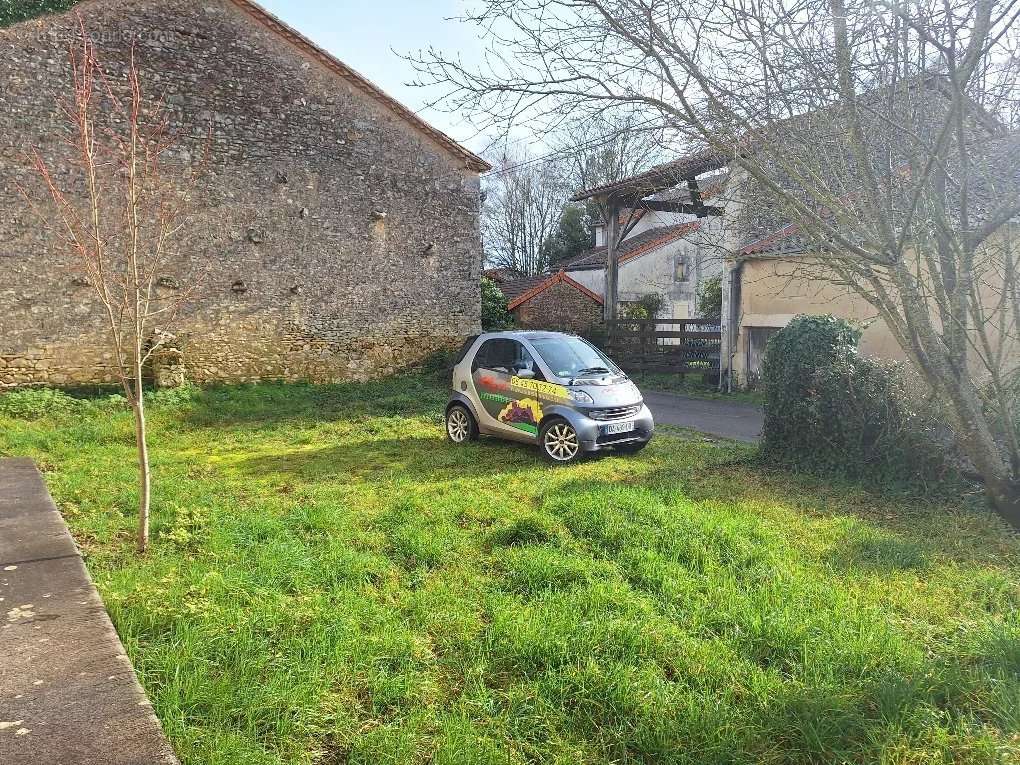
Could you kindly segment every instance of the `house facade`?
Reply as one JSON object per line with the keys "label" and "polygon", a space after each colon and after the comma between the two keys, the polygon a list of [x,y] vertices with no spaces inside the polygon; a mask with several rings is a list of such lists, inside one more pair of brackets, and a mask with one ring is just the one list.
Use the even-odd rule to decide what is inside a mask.
{"label": "house facade", "polygon": [[[836,218],[831,206],[839,207],[844,222],[832,224],[851,236],[868,237],[867,212],[854,210],[861,182],[856,164],[847,160],[846,131],[840,129],[840,110],[834,107],[806,113],[782,122],[750,136],[740,150],[698,150],[638,175],[577,194],[576,200],[595,198],[624,215],[616,221],[618,228],[637,211],[650,221],[689,210],[701,221],[702,246],[711,248],[716,260],[710,275],[721,274],[722,310],[721,372],[724,384],[738,388],[755,382],[760,373],[763,354],[769,338],[799,314],[832,314],[859,322],[863,326],[862,353],[892,360],[905,360],[908,356],[874,307],[823,261],[825,252],[794,227],[772,192],[749,176],[740,160],[740,152],[770,166],[771,179],[818,209],[820,216]],[[895,199],[916,169],[916,136],[929,136],[944,118],[950,99],[939,76],[931,75],[867,97],[888,107],[904,127],[895,141],[880,116],[875,118],[879,137],[875,164],[882,169],[890,197]],[[969,189],[972,211],[990,211],[1011,199],[1007,191],[1017,189],[1020,151],[1020,136],[1005,134],[1005,128],[977,105],[969,104],[965,124],[969,145],[982,148],[982,175],[972,166]],[[993,352],[1020,361],[1018,313],[1003,304],[1006,279],[1016,278],[1003,273],[1002,247],[1015,253],[1020,242],[1015,223],[989,245],[978,287],[983,312],[999,311],[983,332]],[[629,243],[646,234],[636,226],[617,239],[619,308],[633,297]],[[810,192],[795,180],[799,171],[814,178]],[[590,286],[605,285],[605,269],[590,276]],[[584,277],[569,270],[589,265],[583,260],[568,265],[568,272],[580,280]],[[902,257],[916,259],[907,240]],[[638,283],[650,285],[654,280],[643,274]],[[725,179],[721,193],[715,191],[720,177]],[[855,214],[856,225],[845,224]],[[686,318],[674,308],[674,317]],[[971,362],[980,365],[977,352]]]}
{"label": "house facade", "polygon": [[[660,305],[656,318],[671,319],[697,318],[697,303],[700,285],[721,273],[723,260],[713,243],[718,233],[718,225],[715,221],[690,220],[683,223],[652,225],[628,235],[619,245],[619,296],[621,315],[625,315],[631,306],[650,296],[658,298]],[[607,248],[603,245],[572,260],[562,267],[570,277],[602,296],[606,293]]]}
{"label": "house facade", "polygon": [[[754,386],[761,375],[764,352],[769,339],[798,315],[833,315],[856,322],[862,329],[859,351],[871,357],[909,363],[909,356],[878,310],[827,263],[825,250],[795,224],[786,222],[778,206],[763,200],[756,183],[734,162],[721,220],[725,259],[722,283],[722,364],[724,379],[732,387]],[[976,255],[978,280],[975,290],[985,337],[971,337],[972,351],[987,342],[988,346],[970,354],[969,363],[978,379],[988,373],[982,354],[1001,354],[1007,368],[1020,364],[1020,314],[1006,303],[1015,292],[1006,264],[1016,262],[1020,247],[1020,221],[1015,220],[986,242]],[[993,209],[1020,186],[1020,136],[1008,133],[975,104],[968,111],[965,130],[985,168],[975,159],[971,180],[972,211]],[[909,118],[921,134],[943,113],[945,96],[930,82],[910,89],[910,96],[925,105]],[[931,285],[937,282],[908,239],[902,258]],[[909,178],[911,154],[903,152],[897,170]],[[810,126],[803,128],[800,139],[809,143],[814,131]],[[853,190],[832,196],[845,202],[853,200]],[[928,311],[937,314],[936,299],[928,295]],[[895,198],[895,184],[890,184],[894,205],[903,201]]]}
{"label": "house facade", "polygon": [[[644,173],[592,190],[583,191],[574,197],[575,201],[597,198],[613,201],[612,207],[617,210],[616,234],[618,316],[625,317],[637,303],[644,304],[642,312],[651,304],[657,304],[655,318],[672,319],[698,318],[698,297],[705,282],[721,274],[724,254],[720,246],[724,239],[719,203],[725,196],[727,177],[724,163],[716,163],[709,167],[697,191],[680,186],[672,173],[648,183]],[[595,248],[570,260],[562,268],[577,282],[605,297],[607,281],[609,225],[596,225]]]}
{"label": "house facade", "polygon": [[[133,48],[144,92],[165,100],[172,129],[182,140],[173,161],[187,164],[209,152],[199,205],[188,224],[187,257],[203,274],[195,299],[172,329],[181,344],[186,377],[197,382],[273,379],[328,381],[369,378],[404,368],[478,330],[480,307],[479,175],[486,163],[426,123],[354,71],[248,0],[85,0],[72,12],[25,22],[0,31],[0,297],[0,385],[105,383],[115,379],[103,316],[89,286],[76,276],[50,229],[29,212],[21,191],[39,183],[25,152],[33,146],[59,177],[71,160],[66,142],[69,128],[56,105],[70,89],[69,49],[76,43],[79,14],[113,83],[126,71]],[[160,289],[178,290],[174,273],[160,275]]]}
{"label": "house facade", "polygon": [[[724,355],[735,386],[754,385],[760,377],[765,346],[770,338],[798,315],[832,314],[855,322],[863,328],[858,350],[865,355],[897,362],[908,362],[909,358],[890,329],[874,307],[848,286],[843,286],[835,272],[824,278],[826,267],[813,248],[800,238],[793,227],[784,227],[765,239],[746,245],[727,261],[724,282]],[[1006,318],[1006,327],[995,321],[988,334],[991,344],[1016,366],[1020,363],[1020,332],[1015,311],[1011,322],[1008,310],[1000,319]],[[993,307],[1000,304],[1008,287],[993,269],[982,278],[978,289],[983,305]],[[1013,225],[989,242],[989,248],[1020,253],[1020,225]],[[975,356],[970,362],[979,378],[986,371]]]}

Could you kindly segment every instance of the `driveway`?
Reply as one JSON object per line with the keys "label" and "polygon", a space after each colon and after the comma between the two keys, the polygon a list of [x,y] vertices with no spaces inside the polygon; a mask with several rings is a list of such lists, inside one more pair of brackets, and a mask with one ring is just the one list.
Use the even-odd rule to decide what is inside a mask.
{"label": "driveway", "polygon": [[763,413],[761,407],[750,403],[694,398],[678,394],[650,391],[643,391],[645,402],[654,416],[656,425],[676,425],[720,437],[751,443],[758,442],[763,426]]}
{"label": "driveway", "polygon": [[26,459],[0,459],[0,602],[0,613],[6,613],[0,635],[0,759],[5,765],[39,765],[46,762],[85,765],[179,765],[147,700],[75,545],[34,464]]}

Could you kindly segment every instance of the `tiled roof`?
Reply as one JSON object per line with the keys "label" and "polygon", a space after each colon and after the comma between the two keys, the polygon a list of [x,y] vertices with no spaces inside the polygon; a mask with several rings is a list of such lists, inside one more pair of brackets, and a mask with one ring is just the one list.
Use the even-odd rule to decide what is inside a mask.
{"label": "tiled roof", "polygon": [[[972,183],[970,191],[971,212],[977,222],[981,220],[999,205],[1010,190],[1020,189],[1020,164],[1014,159],[1020,155],[1020,132],[987,139],[978,157],[973,158]],[[796,223],[792,222],[742,247],[739,252],[740,257],[801,253],[819,248],[818,241],[807,234]],[[823,209],[819,212],[823,218],[831,218],[833,214],[830,210]],[[910,166],[904,165],[897,169],[909,176]],[[846,203],[853,201],[851,195],[845,195],[840,201]]]}
{"label": "tiled roof", "polygon": [[[624,263],[697,231],[701,226],[700,220],[669,226],[663,226],[647,230],[626,239],[619,245],[619,263]],[[566,271],[588,269],[605,268],[608,261],[607,246],[601,246],[580,255],[563,266]]]}
{"label": "tiled roof", "polygon": [[[637,200],[671,189],[682,182],[711,171],[726,168],[735,156],[757,152],[763,139],[758,131],[749,130],[736,140],[732,149],[720,150],[708,148],[692,152],[675,160],[656,166],[645,172],[619,181],[579,192],[571,200],[580,201],[594,197],[612,196],[624,200]],[[892,86],[880,87],[869,93],[859,94],[858,100],[884,102],[893,93],[917,89],[931,90],[949,99],[953,94],[947,87],[948,78],[944,74],[928,72]],[[840,108],[840,101],[835,101],[824,106],[775,121],[765,126],[766,130],[777,134],[807,123],[819,116]],[[965,96],[969,113],[978,119],[993,135],[1005,129],[1000,121],[975,102]]]}
{"label": "tiled roof", "polygon": [[645,172],[622,180],[583,191],[572,197],[572,201],[580,201],[594,197],[610,195],[638,199],[677,186],[680,182],[713,170],[717,170],[727,166],[730,160],[729,156],[712,149],[705,149],[688,154],[678,159],[656,166]]}
{"label": "tiled roof", "polygon": [[545,277],[533,277],[541,280],[529,289],[519,294],[514,298],[509,300],[507,308],[511,310],[532,299],[553,285],[560,283],[573,287],[592,300],[602,305],[604,298],[568,276],[562,269],[558,273]]}
{"label": "tiled roof", "polygon": [[550,278],[548,273],[536,276],[526,277],[516,279],[499,284],[500,289],[509,302]]}
{"label": "tiled roof", "polygon": [[800,235],[800,228],[797,224],[791,223],[772,233],[741,248],[739,255],[743,257],[765,254],[800,251],[805,247],[806,243],[804,237]]}
{"label": "tiled roof", "polygon": [[519,278],[519,274],[510,269],[501,267],[488,269],[482,271],[482,276],[498,283],[503,284]]}
{"label": "tiled roof", "polygon": [[[699,179],[698,183],[701,199],[705,201],[716,197],[724,192],[728,178],[730,172],[724,171]],[[689,188],[684,184],[657,193],[647,198],[653,201],[673,201],[687,203],[691,203],[691,194]]]}

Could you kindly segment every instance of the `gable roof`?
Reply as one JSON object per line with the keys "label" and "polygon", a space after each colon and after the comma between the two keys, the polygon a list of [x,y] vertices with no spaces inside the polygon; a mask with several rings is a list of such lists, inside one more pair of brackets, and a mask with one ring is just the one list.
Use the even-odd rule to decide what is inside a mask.
{"label": "gable roof", "polygon": [[520,293],[513,299],[508,302],[507,310],[513,310],[556,284],[563,284],[575,288],[587,297],[599,304],[603,305],[603,298],[599,295],[568,276],[563,270],[562,270],[551,276],[545,277],[533,277],[529,280],[518,280],[522,281],[539,280],[537,284]]}
{"label": "gable roof", "polygon": [[[699,230],[701,226],[701,220],[652,228],[624,240],[619,246],[619,263],[622,264],[662,247]],[[604,245],[583,253],[563,266],[564,270],[585,270],[606,268],[608,261],[608,248]]]}
{"label": "gable roof", "polygon": [[[413,128],[427,136],[448,153],[463,161],[468,168],[481,172],[491,169],[491,165],[444,133],[420,118],[417,114],[389,95],[373,82],[344,63],[252,0],[220,0],[226,4],[235,6],[266,29],[290,43],[306,56],[316,61],[366,95],[391,111]],[[61,16],[84,12],[88,6],[110,3],[110,0],[87,0],[74,6]],[[36,23],[44,16],[14,24],[11,28]]]}

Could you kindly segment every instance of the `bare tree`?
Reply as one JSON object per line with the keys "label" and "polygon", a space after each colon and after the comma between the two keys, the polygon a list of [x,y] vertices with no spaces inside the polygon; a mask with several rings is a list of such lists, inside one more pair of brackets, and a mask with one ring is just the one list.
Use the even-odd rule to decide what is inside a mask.
{"label": "bare tree", "polygon": [[161,102],[145,99],[133,49],[124,81],[101,68],[94,45],[82,23],[80,39],[70,52],[71,94],[58,104],[68,123],[67,160],[45,159],[36,148],[30,158],[46,191],[22,190],[29,202],[51,228],[54,240],[70,265],[91,288],[101,311],[116,373],[134,416],[139,478],[137,548],[142,553],[148,547],[151,479],[143,388],[146,364],[165,342],[182,308],[193,298],[201,281],[201,271],[188,267],[180,247],[200,166],[175,172],[168,161],[177,145]]}
{"label": "bare tree", "polygon": [[487,178],[483,214],[483,240],[487,262],[491,267],[505,268],[522,275],[534,275],[544,272],[548,265],[546,243],[555,230],[567,195],[567,188],[556,164],[544,158],[511,157],[504,155]]}
{"label": "bare tree", "polygon": [[1015,422],[1018,311],[1016,220],[1020,212],[1019,143],[1008,127],[1016,128],[1018,0],[800,0],[777,2],[747,0],[483,0],[470,20],[497,34],[483,68],[472,70],[434,50],[417,60],[424,79],[447,84],[452,108],[490,115],[493,126],[557,124],[565,112],[579,119],[616,109],[637,115],[700,152],[677,164],[678,180],[697,184],[696,172],[716,159],[733,171],[728,191],[741,199],[731,233],[731,257],[746,243],[784,224],[796,230],[813,257],[801,260],[804,278],[824,279],[848,287],[871,304],[950,414],[957,442],[983,478],[990,501],[1003,516],[1020,526],[1020,450]]}
{"label": "bare tree", "polygon": [[[606,112],[594,119],[588,119],[564,129],[556,143],[556,153],[564,167],[565,177],[573,192],[591,189],[623,180],[649,168],[664,159],[663,133],[657,120],[644,120],[633,114],[616,115],[612,112]],[[608,221],[608,210],[602,199],[591,199],[589,214],[603,225]]]}

